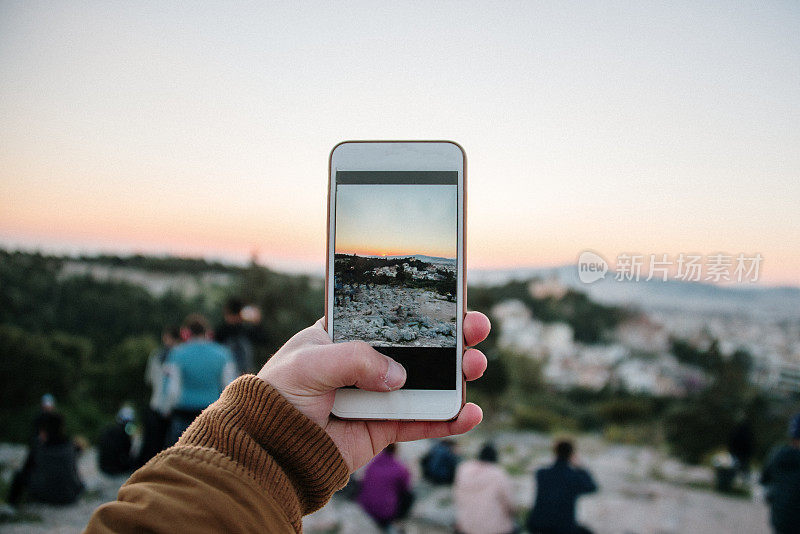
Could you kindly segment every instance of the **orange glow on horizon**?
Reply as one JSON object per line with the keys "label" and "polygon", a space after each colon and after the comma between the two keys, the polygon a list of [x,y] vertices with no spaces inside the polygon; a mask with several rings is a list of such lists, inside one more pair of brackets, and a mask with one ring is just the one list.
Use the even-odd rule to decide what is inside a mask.
{"label": "orange glow on horizon", "polygon": [[[0,227],[0,247],[62,251],[69,250],[93,253],[143,254],[214,258],[241,263],[248,261],[255,254],[259,262],[287,271],[299,271],[324,274],[324,239],[318,239],[317,243],[293,241],[287,238],[285,243],[270,243],[220,236],[194,236],[190,239],[151,234],[126,237],[90,232],[69,231],[57,234],[49,232],[24,231],[20,230],[9,232],[7,227]],[[556,251],[509,255],[503,253],[502,246],[494,250],[468,251],[468,269],[495,270],[560,267],[575,264],[578,252],[561,254]],[[765,253],[758,284],[798,286],[797,272],[800,272],[800,259],[794,257],[792,262],[773,262],[770,255]],[[356,251],[359,255],[382,256],[406,256],[411,254],[394,251],[367,251]],[[599,250],[600,254],[610,262],[612,270],[617,256]]]}
{"label": "orange glow on horizon", "polygon": [[336,252],[338,254],[343,254],[363,256],[378,257],[412,256],[417,255],[424,255],[428,256],[452,258],[453,256],[446,254],[431,253],[430,251],[411,251],[397,250],[375,249],[354,249],[350,248],[344,249],[337,247]]}

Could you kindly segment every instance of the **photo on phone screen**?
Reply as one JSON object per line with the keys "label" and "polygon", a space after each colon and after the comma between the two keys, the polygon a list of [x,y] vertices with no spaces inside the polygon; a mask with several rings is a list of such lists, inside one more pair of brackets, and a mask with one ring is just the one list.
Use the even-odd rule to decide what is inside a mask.
{"label": "photo on phone screen", "polygon": [[406,366],[408,377],[405,388],[432,389],[455,389],[454,362],[457,344],[457,275],[458,173],[453,171],[338,171],[336,175],[333,304],[333,342],[363,340]]}

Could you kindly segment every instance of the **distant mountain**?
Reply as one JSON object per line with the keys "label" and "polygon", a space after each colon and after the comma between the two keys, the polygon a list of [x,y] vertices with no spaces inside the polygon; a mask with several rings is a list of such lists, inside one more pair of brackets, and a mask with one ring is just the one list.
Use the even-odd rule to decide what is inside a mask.
{"label": "distant mountain", "polygon": [[429,263],[442,263],[451,264],[455,265],[457,259],[453,258],[436,257],[424,255],[414,255],[415,258],[421,261]]}
{"label": "distant mountain", "polygon": [[602,279],[590,284],[583,283],[579,280],[576,264],[556,267],[527,268],[496,270],[470,270],[467,277],[468,283],[486,286],[503,284],[513,280],[520,281],[534,278],[555,279],[567,286],[588,294],[592,299],[602,303],[631,306],[647,310],[678,310],[708,313],[732,313],[746,315],[777,317],[791,319],[800,319],[800,288],[788,286],[773,287],[745,284],[723,286],[699,282],[687,282],[674,280],[628,281],[618,281],[614,279],[614,273],[610,272]]}
{"label": "distant mountain", "polygon": [[455,264],[456,260],[453,258],[436,257],[418,254],[414,254],[410,255],[396,255],[392,256],[372,255],[364,255],[361,257],[374,258],[394,259],[411,258],[415,258],[421,261],[428,263],[442,263]]}

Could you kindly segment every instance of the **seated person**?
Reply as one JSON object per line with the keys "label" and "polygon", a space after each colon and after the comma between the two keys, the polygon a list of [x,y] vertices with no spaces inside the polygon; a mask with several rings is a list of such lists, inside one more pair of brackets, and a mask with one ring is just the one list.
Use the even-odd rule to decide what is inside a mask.
{"label": "seated person", "polygon": [[513,489],[510,477],[498,463],[498,454],[493,444],[487,442],[481,449],[477,459],[464,462],[459,465],[456,473],[453,492],[456,511],[456,531],[461,534],[510,534],[518,531],[514,518]]}
{"label": "seated person", "polygon": [[434,484],[452,484],[454,480],[456,469],[460,459],[455,452],[455,442],[446,438],[437,442],[425,456],[421,459],[423,475],[424,478]]}
{"label": "seated person", "polygon": [[396,456],[396,444],[390,444],[367,465],[358,500],[359,504],[381,528],[386,529],[397,519],[401,518],[410,506],[410,474],[407,468]]}
{"label": "seated person", "polygon": [[52,504],[70,504],[76,501],[84,488],[77,471],[77,451],[75,445],[66,435],[64,431],[64,420],[61,414],[53,412],[43,416],[40,421],[39,442],[34,455],[34,465],[30,475],[27,491],[29,500]]}
{"label": "seated person", "polygon": [[597,486],[588,471],[574,465],[574,446],[571,441],[564,440],[557,442],[554,449],[556,460],[550,467],[539,469],[536,473],[536,499],[527,521],[527,527],[530,532],[536,534],[591,534],[590,530],[576,522],[575,513],[576,501],[580,495],[597,491]]}
{"label": "seated person", "polygon": [[131,455],[131,448],[132,442],[127,430],[128,425],[134,421],[135,417],[133,409],[126,405],[121,408],[117,414],[115,423],[108,426],[102,432],[98,442],[98,463],[101,471],[112,476],[132,471],[134,466],[134,459]]}

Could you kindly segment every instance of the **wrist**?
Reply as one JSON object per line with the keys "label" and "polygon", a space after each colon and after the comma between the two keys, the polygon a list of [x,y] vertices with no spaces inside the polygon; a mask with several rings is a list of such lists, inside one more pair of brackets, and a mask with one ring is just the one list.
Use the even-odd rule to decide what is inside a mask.
{"label": "wrist", "polygon": [[231,383],[216,402],[203,412],[180,439],[178,445],[208,447],[215,449],[246,469],[257,482],[272,492],[278,492],[285,499],[296,502],[296,506],[290,506],[300,515],[316,510],[326,503],[332,493],[344,486],[348,478],[349,470],[336,445],[320,426],[306,416],[291,403],[271,384],[253,375],[245,375]]}

